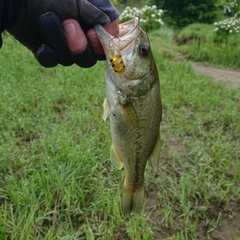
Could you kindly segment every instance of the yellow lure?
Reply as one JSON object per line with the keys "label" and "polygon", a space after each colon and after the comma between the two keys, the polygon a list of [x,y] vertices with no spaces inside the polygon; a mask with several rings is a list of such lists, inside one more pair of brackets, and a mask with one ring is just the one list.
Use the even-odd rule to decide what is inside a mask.
{"label": "yellow lure", "polygon": [[108,54],[110,55],[109,58],[110,61],[113,69],[117,74],[121,74],[125,72],[125,66],[122,58],[120,54],[118,53],[114,53],[116,54]]}

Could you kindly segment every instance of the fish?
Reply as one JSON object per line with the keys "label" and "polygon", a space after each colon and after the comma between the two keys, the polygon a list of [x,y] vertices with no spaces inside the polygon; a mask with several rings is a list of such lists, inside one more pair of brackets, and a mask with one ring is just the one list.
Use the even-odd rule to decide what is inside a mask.
{"label": "fish", "polygon": [[157,171],[159,165],[160,159],[161,144],[160,139],[160,124],[162,116],[162,105],[160,89],[160,83],[157,68],[153,56],[147,34],[141,28],[139,24],[139,20],[136,16],[132,20],[119,24],[119,34],[116,38],[110,34],[100,25],[93,26],[103,47],[106,58],[106,70],[105,74],[106,90],[106,98],[103,104],[104,109],[103,120],[110,119],[110,128],[112,143],[110,150],[110,158],[113,165],[120,170],[124,168],[124,180],[122,190],[122,197],[121,204],[123,215],[127,216],[132,213],[137,214],[142,212],[144,204],[144,177],[147,161],[149,161],[154,171]]}

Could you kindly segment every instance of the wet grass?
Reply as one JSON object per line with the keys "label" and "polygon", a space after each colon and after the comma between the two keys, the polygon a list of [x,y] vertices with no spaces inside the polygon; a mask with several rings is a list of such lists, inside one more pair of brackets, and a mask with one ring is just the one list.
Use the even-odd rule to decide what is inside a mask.
{"label": "wet grass", "polygon": [[[7,35],[4,35],[4,45],[0,53],[0,84],[1,88],[0,101],[0,239],[16,239],[20,240],[41,239],[154,239],[159,235],[163,239],[208,239],[219,227],[224,219],[218,214],[228,211],[228,218],[233,220],[236,204],[240,202],[239,156],[240,108],[240,95],[239,90],[210,80],[195,73],[187,62],[175,62],[158,51],[158,40],[153,42],[154,53],[161,78],[161,87],[163,102],[162,140],[163,146],[161,166],[157,175],[153,174],[148,166],[146,174],[146,211],[138,216],[133,215],[128,219],[124,219],[120,210],[120,200],[123,172],[114,168],[109,161],[109,150],[111,142],[109,128],[109,124],[102,121],[102,102],[105,96],[105,87],[104,80],[105,62],[99,63],[90,70],[82,69],[75,66],[65,68],[60,66],[53,69],[45,69],[38,65],[30,53]],[[149,190],[152,183],[155,189],[151,195],[155,204],[150,204]]]}

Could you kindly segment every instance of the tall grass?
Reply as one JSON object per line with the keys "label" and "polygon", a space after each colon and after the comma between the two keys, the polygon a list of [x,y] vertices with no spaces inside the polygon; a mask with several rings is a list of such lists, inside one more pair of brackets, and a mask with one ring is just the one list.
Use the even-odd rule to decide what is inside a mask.
{"label": "tall grass", "polygon": [[175,37],[176,43],[180,46],[179,49],[182,52],[190,59],[194,61],[200,61],[231,68],[239,69],[240,65],[240,61],[239,57],[240,53],[240,42],[238,34],[233,34],[225,38],[220,38],[214,31],[214,25],[197,24],[193,24],[188,26],[179,32]]}
{"label": "tall grass", "polygon": [[[186,62],[178,63],[164,57],[158,50],[160,38],[155,37],[152,45],[161,80],[161,88],[163,101],[162,148],[161,166],[156,178],[148,166],[146,173],[146,212],[136,216],[132,215],[129,219],[124,219],[120,210],[120,201],[123,172],[115,169],[109,161],[109,150],[111,142],[109,128],[109,124],[102,121],[102,102],[105,96],[105,88],[104,79],[105,63],[101,62],[91,69],[81,69],[76,66],[66,68],[59,66],[53,69],[44,69],[34,60],[33,55],[5,33],[3,48],[0,53],[0,84],[1,88],[0,101],[0,239],[16,239],[20,240],[41,239],[152,239],[161,233],[161,239],[193,239],[198,236],[210,237],[221,221],[216,213],[224,205],[226,210],[230,201],[235,208],[233,200],[237,203],[240,199],[239,184],[239,130],[240,95],[239,90],[211,81],[206,77],[197,75]],[[207,233],[200,232],[202,219],[206,222]],[[203,211],[196,211],[200,206],[205,206]],[[151,193],[152,184],[155,190]],[[149,203],[154,199],[154,204]]]}

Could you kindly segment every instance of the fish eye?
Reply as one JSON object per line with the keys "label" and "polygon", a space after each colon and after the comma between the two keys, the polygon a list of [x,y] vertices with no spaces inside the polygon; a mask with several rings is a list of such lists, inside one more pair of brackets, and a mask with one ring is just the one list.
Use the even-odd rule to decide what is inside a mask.
{"label": "fish eye", "polygon": [[139,50],[141,55],[143,56],[147,56],[149,52],[149,46],[144,45],[140,45],[142,46],[139,46]]}

